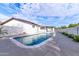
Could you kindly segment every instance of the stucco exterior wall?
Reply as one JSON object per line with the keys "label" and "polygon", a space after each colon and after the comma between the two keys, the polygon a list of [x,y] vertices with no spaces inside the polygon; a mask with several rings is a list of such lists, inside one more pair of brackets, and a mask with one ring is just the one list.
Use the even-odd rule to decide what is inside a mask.
{"label": "stucco exterior wall", "polygon": [[14,20],[12,20],[8,22],[3,25],[6,26],[8,31],[10,32],[8,33],[12,33],[15,34],[16,32],[16,34],[20,33],[24,33],[23,32],[27,34],[33,34],[42,33],[46,31],[44,28],[42,31],[42,28],[41,30],[39,26],[34,26],[33,28],[33,24],[26,23]]}

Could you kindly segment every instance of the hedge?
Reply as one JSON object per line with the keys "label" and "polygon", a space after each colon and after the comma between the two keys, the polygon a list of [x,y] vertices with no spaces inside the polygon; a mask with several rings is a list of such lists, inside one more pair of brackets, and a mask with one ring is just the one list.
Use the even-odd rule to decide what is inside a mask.
{"label": "hedge", "polygon": [[67,32],[63,32],[61,33],[69,37],[70,39],[71,37],[74,41],[79,42],[79,35],[75,35],[66,33]]}

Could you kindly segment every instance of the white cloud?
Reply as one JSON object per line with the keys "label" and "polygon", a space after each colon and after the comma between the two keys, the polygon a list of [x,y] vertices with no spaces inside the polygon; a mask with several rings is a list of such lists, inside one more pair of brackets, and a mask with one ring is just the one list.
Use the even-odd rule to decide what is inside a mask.
{"label": "white cloud", "polygon": [[0,13],[0,20],[5,20],[6,18],[6,21],[9,17],[10,19],[10,17]]}
{"label": "white cloud", "polygon": [[37,24],[41,24],[36,20],[32,19],[24,16],[23,14],[19,12],[20,13],[14,14],[13,15],[14,18],[18,18],[22,19],[33,22]]}
{"label": "white cloud", "polygon": [[[78,14],[79,14],[78,12],[79,12],[79,4],[75,4],[74,3],[73,4],[72,3],[71,4],[70,3],[68,4],[67,2],[65,5],[64,3],[54,3],[55,4],[45,3],[45,4],[44,3],[38,3],[38,4],[21,4],[21,13],[24,16],[28,18],[29,18],[34,21],[33,21],[42,22],[42,23],[45,23],[48,24],[48,25],[51,24],[51,25],[54,25],[55,24],[55,25],[57,24],[60,23],[60,26],[61,24],[67,23],[67,24],[70,23],[70,21],[72,21],[74,19],[74,23],[76,21],[75,18],[76,16],[78,17],[79,16]],[[38,19],[37,16],[46,16],[46,17],[49,17],[47,19],[44,19],[40,17],[41,20]],[[55,19],[55,16],[56,16],[60,18]],[[52,16],[52,18],[50,18],[50,16]],[[54,20],[56,20],[55,22]],[[64,20],[66,20],[65,22]],[[63,20],[63,23],[62,23]],[[75,16],[75,15],[77,15]],[[71,20],[69,21],[69,20]],[[79,22],[79,21],[78,21]],[[47,23],[46,22],[47,22]],[[68,23],[67,22],[68,22]]]}

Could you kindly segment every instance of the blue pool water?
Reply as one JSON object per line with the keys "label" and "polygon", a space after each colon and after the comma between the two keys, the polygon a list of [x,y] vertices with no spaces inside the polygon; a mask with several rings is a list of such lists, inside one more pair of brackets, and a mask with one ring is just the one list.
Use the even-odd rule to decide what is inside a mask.
{"label": "blue pool water", "polygon": [[41,43],[45,41],[46,40],[51,37],[51,33],[47,33],[45,34],[41,34],[29,36],[18,37],[14,38],[16,40],[20,42],[25,45],[30,46],[36,45]]}

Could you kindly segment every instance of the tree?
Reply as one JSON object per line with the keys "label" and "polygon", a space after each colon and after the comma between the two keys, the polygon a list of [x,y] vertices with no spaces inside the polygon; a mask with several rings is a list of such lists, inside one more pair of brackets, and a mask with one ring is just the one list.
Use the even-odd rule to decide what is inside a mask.
{"label": "tree", "polygon": [[7,35],[7,31],[3,30],[3,24],[2,26],[0,21],[0,35],[2,35],[6,33]]}
{"label": "tree", "polygon": [[2,30],[2,25],[0,25],[0,33],[1,35],[3,31]]}
{"label": "tree", "polygon": [[79,24],[69,24],[68,28],[69,26],[69,28],[72,27],[78,26]]}
{"label": "tree", "polygon": [[63,26],[60,28],[64,29],[68,27],[67,26]]}
{"label": "tree", "polygon": [[0,23],[0,35],[2,33],[2,29],[1,22]]}

